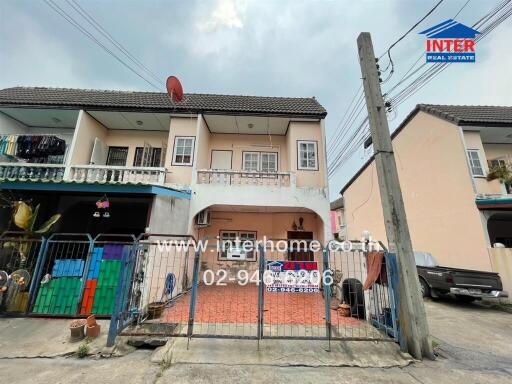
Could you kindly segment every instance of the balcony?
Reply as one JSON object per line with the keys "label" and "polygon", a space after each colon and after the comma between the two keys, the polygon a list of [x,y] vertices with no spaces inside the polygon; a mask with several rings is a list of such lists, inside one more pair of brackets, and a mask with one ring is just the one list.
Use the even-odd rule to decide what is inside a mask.
{"label": "balcony", "polygon": [[48,164],[26,163],[0,163],[0,181],[41,181],[45,182],[50,181],[54,181],[58,182],[63,180],[65,171],[65,166],[61,164]]}
{"label": "balcony", "polygon": [[[103,166],[97,165],[83,165],[66,167],[64,164],[40,164],[18,163],[0,163],[0,181],[23,181],[46,182],[62,182],[60,181],[83,183],[122,184],[142,184],[163,186],[165,182],[166,168],[144,167]],[[69,169],[69,174],[65,174],[67,169]]]}
{"label": "balcony", "polygon": [[105,166],[99,165],[82,165],[78,166],[70,166],[69,181],[84,183],[94,183],[117,184],[141,184],[164,185],[166,172],[166,168],[144,167]]}
{"label": "balcony", "polygon": [[223,185],[226,186],[230,185],[235,186],[252,186],[256,187],[260,186],[267,187],[290,187],[295,184],[294,175],[289,172],[266,172],[248,171],[226,170],[197,170],[197,184]]}

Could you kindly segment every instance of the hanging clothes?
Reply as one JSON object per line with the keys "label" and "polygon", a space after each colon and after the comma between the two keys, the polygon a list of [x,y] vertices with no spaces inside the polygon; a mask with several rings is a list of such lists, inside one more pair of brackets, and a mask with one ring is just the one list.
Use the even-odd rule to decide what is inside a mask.
{"label": "hanging clothes", "polygon": [[64,140],[52,135],[2,135],[0,138],[0,154],[9,157],[15,157],[35,163],[45,163],[49,161],[54,162],[63,159],[66,149],[66,144]]}

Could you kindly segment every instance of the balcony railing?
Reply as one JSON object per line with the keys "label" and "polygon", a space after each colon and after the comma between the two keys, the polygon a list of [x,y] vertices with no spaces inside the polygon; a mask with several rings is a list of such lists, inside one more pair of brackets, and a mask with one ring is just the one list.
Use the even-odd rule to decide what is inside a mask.
{"label": "balcony railing", "polygon": [[14,181],[18,180],[23,181],[59,181],[63,180],[65,168],[65,166],[61,164],[48,164],[26,163],[0,163],[0,180],[5,181]]}
{"label": "balcony railing", "polygon": [[69,180],[77,182],[94,183],[131,184],[150,184],[161,185],[165,184],[166,168],[140,167],[109,166],[97,165],[89,165],[81,166],[70,166]]}
{"label": "balcony railing", "polygon": [[200,184],[226,185],[245,186],[258,186],[281,187],[289,187],[294,185],[293,174],[289,172],[265,172],[249,171],[227,170],[197,170],[197,183]]}

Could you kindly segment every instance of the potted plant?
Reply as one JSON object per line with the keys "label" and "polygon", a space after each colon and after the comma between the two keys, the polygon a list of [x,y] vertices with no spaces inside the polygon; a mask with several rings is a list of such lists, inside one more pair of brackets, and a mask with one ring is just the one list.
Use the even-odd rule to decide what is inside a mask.
{"label": "potted plant", "polygon": [[83,319],[79,319],[71,321],[69,328],[71,333],[71,340],[75,341],[83,339],[85,336],[85,326],[87,322],[87,320]]}

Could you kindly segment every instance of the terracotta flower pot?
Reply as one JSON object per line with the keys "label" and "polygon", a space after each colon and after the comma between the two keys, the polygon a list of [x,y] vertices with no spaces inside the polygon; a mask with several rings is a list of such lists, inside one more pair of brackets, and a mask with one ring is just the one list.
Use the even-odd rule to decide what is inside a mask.
{"label": "terracotta flower pot", "polygon": [[87,326],[93,326],[97,324],[96,321],[95,315],[89,315],[91,316],[87,317]]}
{"label": "terracotta flower pot", "polygon": [[87,337],[95,338],[99,336],[100,332],[100,328],[101,328],[99,324],[96,324],[92,326],[87,325],[86,328],[86,333]]}

